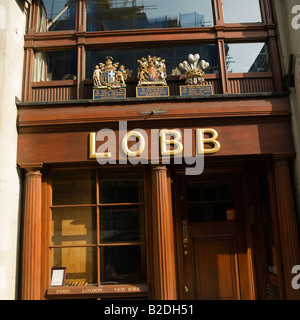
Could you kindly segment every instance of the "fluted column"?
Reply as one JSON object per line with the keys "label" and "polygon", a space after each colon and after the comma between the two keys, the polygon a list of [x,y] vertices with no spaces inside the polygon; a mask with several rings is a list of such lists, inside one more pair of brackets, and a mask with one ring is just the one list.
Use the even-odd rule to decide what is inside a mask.
{"label": "fluted column", "polygon": [[171,190],[170,178],[167,175],[167,168],[164,166],[157,166],[152,168],[152,201],[153,233],[154,286],[154,292],[153,299],[162,300],[171,300],[177,298],[176,285],[175,262],[174,240],[173,221],[172,213]]}
{"label": "fluted column", "polygon": [[286,159],[280,158],[275,158],[274,165],[276,195],[278,215],[278,220],[280,239],[282,259],[282,265],[286,294],[286,298],[290,300],[300,299],[300,291],[292,288],[291,282],[293,277],[295,276],[292,272],[293,266],[300,265],[300,258],[299,241],[297,223],[293,194],[290,172],[289,163]]}
{"label": "fluted column", "polygon": [[37,300],[41,299],[41,291],[40,287],[41,279],[41,219],[42,197],[42,181],[41,166],[29,166],[27,167],[21,166],[26,172],[25,179],[24,202],[23,220],[22,267],[22,293],[21,300]]}

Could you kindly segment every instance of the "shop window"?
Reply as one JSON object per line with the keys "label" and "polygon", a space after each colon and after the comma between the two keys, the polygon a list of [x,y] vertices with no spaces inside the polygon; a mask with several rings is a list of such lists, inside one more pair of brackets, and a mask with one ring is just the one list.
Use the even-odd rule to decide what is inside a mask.
{"label": "shop window", "polygon": [[226,64],[228,73],[241,73],[264,72],[269,72],[270,70],[269,57],[268,48],[266,43],[257,42],[255,43],[229,43],[225,44]]}
{"label": "shop window", "polygon": [[137,75],[137,69],[138,65],[137,60],[148,56],[148,55],[160,57],[166,61],[167,75],[172,75],[174,69],[178,68],[179,63],[186,60],[190,53],[196,54],[197,52],[200,56],[200,59],[209,62],[210,66],[204,71],[207,73],[219,73],[218,60],[218,55],[216,45],[212,44],[208,44],[206,45],[198,45],[176,46],[143,47],[138,47],[114,49],[95,49],[87,50],[86,55],[86,79],[92,78],[95,66],[104,61],[106,56],[112,56],[116,62],[125,65],[126,69],[129,69],[131,76],[136,77]]}
{"label": "shop window", "polygon": [[34,82],[46,81],[65,80],[75,80],[77,73],[77,51],[53,51],[49,52],[36,52],[35,55],[33,78]]}
{"label": "shop window", "polygon": [[212,0],[191,0],[187,1],[175,0],[129,0],[124,1],[104,0],[86,0],[87,16],[87,31],[102,31],[117,30],[140,29],[170,28],[179,27],[179,28],[213,26]]}
{"label": "shop window", "polygon": [[223,0],[223,5],[224,17],[225,23],[251,23],[262,22],[259,0]]}
{"label": "shop window", "polygon": [[76,5],[76,0],[39,0],[39,24],[38,31],[41,32],[53,31],[68,30],[75,30]]}
{"label": "shop window", "polygon": [[102,170],[90,170],[54,171],[52,179],[51,232],[51,267],[66,267],[66,285],[80,284],[85,285],[105,285],[125,283],[137,283],[146,282],[146,248],[144,214],[143,177],[137,169],[134,173],[127,173]]}

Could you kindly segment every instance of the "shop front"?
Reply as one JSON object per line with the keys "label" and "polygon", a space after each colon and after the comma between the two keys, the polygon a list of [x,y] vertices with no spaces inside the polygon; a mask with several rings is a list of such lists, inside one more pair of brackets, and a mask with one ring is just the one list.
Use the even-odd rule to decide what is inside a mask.
{"label": "shop front", "polygon": [[100,101],[77,101],[38,103],[19,103],[19,139],[18,162],[24,173],[24,188],[22,260],[21,276],[22,284],[21,299],[93,298],[97,299],[118,298],[158,299],[298,299],[299,292],[291,287],[293,265],[299,264],[299,246],[290,167],[294,152],[290,123],[288,96],[278,93],[270,94],[218,95],[207,97],[168,97],[157,100],[153,98]]}

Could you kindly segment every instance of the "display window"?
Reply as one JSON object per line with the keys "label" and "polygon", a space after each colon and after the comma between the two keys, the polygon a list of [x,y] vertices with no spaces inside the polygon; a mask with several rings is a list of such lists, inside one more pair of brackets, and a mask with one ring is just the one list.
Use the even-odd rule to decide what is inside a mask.
{"label": "display window", "polygon": [[90,286],[141,283],[147,282],[145,221],[143,175],[137,170],[131,173],[119,171],[100,169],[85,169],[81,170],[54,170],[52,177],[51,232],[51,239],[49,244],[51,260],[51,268],[66,268],[66,275],[65,286],[79,285]]}

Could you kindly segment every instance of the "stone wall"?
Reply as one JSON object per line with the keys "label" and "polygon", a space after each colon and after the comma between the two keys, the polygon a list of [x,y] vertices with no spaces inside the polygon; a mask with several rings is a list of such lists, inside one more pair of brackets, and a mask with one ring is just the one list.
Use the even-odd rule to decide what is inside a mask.
{"label": "stone wall", "polygon": [[16,97],[21,100],[24,43],[24,39],[26,20],[26,6],[25,1],[5,0],[1,0],[0,3],[0,300],[10,300],[17,299],[17,278],[19,261],[18,259],[20,213],[19,207],[20,201],[20,173],[16,165],[17,145],[17,131],[16,126],[17,114],[17,110],[15,102]]}

